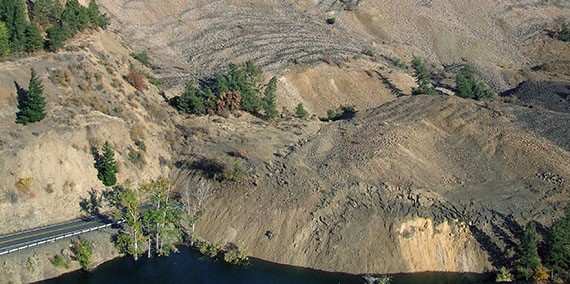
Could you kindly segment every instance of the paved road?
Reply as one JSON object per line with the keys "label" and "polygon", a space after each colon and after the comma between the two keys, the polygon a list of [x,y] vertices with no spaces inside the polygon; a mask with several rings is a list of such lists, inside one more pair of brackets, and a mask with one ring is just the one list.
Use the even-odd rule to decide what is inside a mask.
{"label": "paved road", "polygon": [[110,226],[110,223],[97,218],[93,218],[91,219],[80,219],[64,223],[29,230],[8,235],[0,236],[0,255],[16,250],[38,245],[57,240],[70,237],[91,231]]}

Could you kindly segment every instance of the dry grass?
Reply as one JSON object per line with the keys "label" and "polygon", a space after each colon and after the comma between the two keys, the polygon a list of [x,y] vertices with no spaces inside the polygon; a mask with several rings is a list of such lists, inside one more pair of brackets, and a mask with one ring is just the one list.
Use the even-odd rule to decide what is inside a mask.
{"label": "dry grass", "polygon": [[74,79],[73,74],[69,68],[63,68],[65,69],[60,69],[56,70],[51,74],[50,79],[52,83],[58,85],[62,86],[67,87],[71,85]]}
{"label": "dry grass", "polygon": [[141,122],[139,122],[132,126],[132,127],[129,132],[131,140],[134,141],[140,141],[144,140],[145,136],[145,127],[143,123]]}

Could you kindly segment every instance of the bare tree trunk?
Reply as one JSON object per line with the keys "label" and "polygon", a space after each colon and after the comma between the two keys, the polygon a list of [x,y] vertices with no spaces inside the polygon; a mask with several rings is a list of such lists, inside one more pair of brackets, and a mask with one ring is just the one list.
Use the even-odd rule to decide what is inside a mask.
{"label": "bare tree trunk", "polygon": [[149,236],[148,241],[148,247],[147,258],[151,258],[151,239]]}
{"label": "bare tree trunk", "polygon": [[194,243],[195,224],[195,222],[193,222],[191,226],[190,244],[192,247]]}
{"label": "bare tree trunk", "polygon": [[135,230],[133,230],[134,242],[134,251],[133,256],[135,261],[139,260],[138,259],[138,241],[137,234]]}
{"label": "bare tree trunk", "polygon": [[[157,255],[159,252],[159,246],[160,232],[160,228],[161,224],[159,223],[157,223],[156,226],[155,248]],[[157,210],[160,210],[161,205],[159,200],[157,203]]]}

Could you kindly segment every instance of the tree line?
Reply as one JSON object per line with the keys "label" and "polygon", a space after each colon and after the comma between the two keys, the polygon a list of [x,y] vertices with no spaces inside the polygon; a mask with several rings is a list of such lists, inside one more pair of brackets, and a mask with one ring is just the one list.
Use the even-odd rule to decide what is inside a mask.
{"label": "tree line", "polygon": [[64,46],[66,40],[75,36],[78,32],[90,27],[94,28],[98,27],[106,28],[108,24],[107,16],[102,14],[95,0],[91,0],[87,7],[79,4],[78,0],[67,0],[64,5],[58,0],[38,0],[34,2],[27,2],[23,0],[3,0],[0,4],[0,57],[5,57],[11,55],[19,55],[23,53],[32,53],[41,50],[56,51]]}
{"label": "tree line", "polygon": [[[455,89],[456,95],[463,98],[481,100],[494,97],[495,95],[482,81],[476,74],[475,69],[470,65],[466,63],[457,73],[455,79],[456,86]],[[418,86],[412,89],[412,95],[437,95],[438,93],[432,83],[432,76],[430,68],[424,60],[418,57],[414,57],[411,63],[412,67],[414,70],[414,77],[416,77],[416,82]]]}

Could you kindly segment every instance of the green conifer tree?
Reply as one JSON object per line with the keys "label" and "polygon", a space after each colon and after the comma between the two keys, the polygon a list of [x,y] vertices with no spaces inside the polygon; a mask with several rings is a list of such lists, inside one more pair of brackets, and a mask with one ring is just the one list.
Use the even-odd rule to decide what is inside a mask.
{"label": "green conifer tree", "polygon": [[494,96],[493,92],[488,89],[476,76],[475,71],[473,67],[469,65],[465,65],[456,75],[456,85],[457,95],[464,98],[474,99],[478,100],[487,98],[491,98]]}
{"label": "green conifer tree", "polygon": [[9,38],[10,36],[9,31],[5,23],[4,22],[0,22],[0,57],[7,56],[10,52],[10,43]]}
{"label": "green conifer tree", "polygon": [[31,69],[31,76],[29,84],[28,90],[20,100],[18,105],[19,111],[17,114],[16,122],[25,125],[36,122],[40,121],[45,118],[46,114],[46,103],[45,98],[43,92],[43,86],[40,79],[38,78],[34,69]]}
{"label": "green conifer tree", "polygon": [[306,118],[309,114],[307,110],[304,107],[303,103],[299,103],[296,108],[295,111],[296,116],[300,118]]}
{"label": "green conifer tree", "polygon": [[44,40],[41,33],[40,29],[34,24],[30,24],[26,29],[26,35],[24,48],[26,52],[30,53],[38,51],[44,48]]}
{"label": "green conifer tree", "polygon": [[107,20],[105,16],[100,13],[100,10],[98,5],[95,0],[90,0],[89,4],[88,5],[87,12],[89,19],[90,24],[94,27],[100,27],[104,29],[107,27]]}
{"label": "green conifer tree", "polygon": [[536,224],[533,222],[529,222],[525,228],[523,234],[520,247],[519,258],[517,261],[517,270],[522,276],[528,280],[541,265],[541,261],[539,256],[538,251],[539,236],[536,230]]}
{"label": "green conifer tree", "polygon": [[411,63],[415,71],[416,82],[418,85],[418,87],[413,89],[412,93],[416,95],[426,94],[427,95],[433,95],[437,94],[431,83],[431,73],[425,63],[422,59],[418,57],[414,57]]}
{"label": "green conifer tree", "polygon": [[58,24],[56,24],[47,30],[47,42],[46,47],[48,51],[54,52],[64,47],[65,41],[67,37],[66,34],[67,33],[62,25]]}
{"label": "green conifer tree", "polygon": [[114,156],[114,152],[111,147],[108,141],[106,141],[102,149],[102,153],[100,157],[99,161],[96,161],[96,167],[98,171],[98,178],[102,181],[105,186],[112,186],[116,184],[117,180],[116,175],[118,172]]}
{"label": "green conifer tree", "polygon": [[46,28],[52,25],[56,25],[59,21],[63,12],[64,8],[60,0],[37,0],[33,7],[33,21],[43,27]]}
{"label": "green conifer tree", "polygon": [[561,219],[554,223],[550,231],[550,237],[548,241],[548,246],[547,261],[550,266],[554,268],[560,268],[570,272],[570,206],[568,206],[565,211],[565,216]]}
{"label": "green conifer tree", "polygon": [[277,78],[273,77],[269,82],[266,88],[264,94],[263,103],[263,107],[265,114],[266,119],[270,119],[274,117],[280,113],[277,110],[276,100]]}
{"label": "green conifer tree", "polygon": [[27,9],[23,0],[4,0],[0,2],[0,21],[4,22],[6,25],[10,34],[10,46],[12,51],[17,52],[24,50],[25,35],[25,31],[28,24],[26,16]]}

